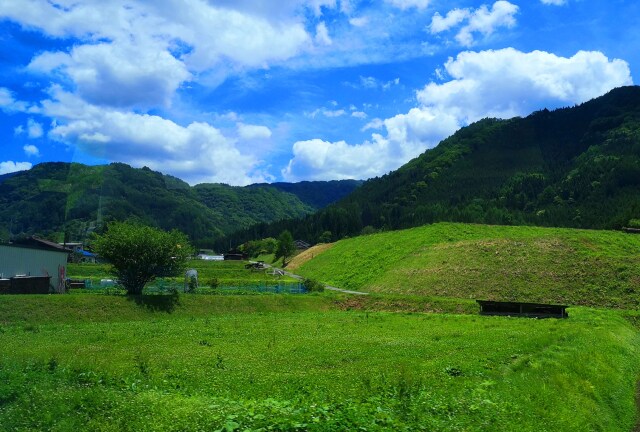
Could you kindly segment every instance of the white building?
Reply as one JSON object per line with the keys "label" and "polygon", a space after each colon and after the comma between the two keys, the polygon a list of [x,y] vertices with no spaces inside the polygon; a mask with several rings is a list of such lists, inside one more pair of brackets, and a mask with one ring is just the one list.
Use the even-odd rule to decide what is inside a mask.
{"label": "white building", "polygon": [[50,277],[50,285],[54,292],[64,292],[64,285],[66,277],[66,270],[67,258],[70,251],[61,247],[55,243],[40,239],[32,238],[22,243],[18,244],[0,245],[0,279],[6,284],[10,284],[9,279],[17,277],[39,277],[46,276]]}

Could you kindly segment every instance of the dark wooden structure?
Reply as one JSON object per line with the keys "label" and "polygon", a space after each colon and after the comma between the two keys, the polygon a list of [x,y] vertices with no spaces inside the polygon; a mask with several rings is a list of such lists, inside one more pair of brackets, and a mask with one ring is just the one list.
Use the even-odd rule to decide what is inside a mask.
{"label": "dark wooden structure", "polygon": [[8,279],[0,279],[0,294],[46,294],[50,293],[50,276],[18,276]]}
{"label": "dark wooden structure", "polygon": [[630,234],[640,234],[640,228],[637,228],[623,227],[622,230],[623,231]]}
{"label": "dark wooden structure", "polygon": [[558,305],[534,303],[493,301],[477,300],[477,302],[480,306],[480,315],[495,315],[520,317],[543,318],[568,318],[568,314],[566,311],[567,305]]}

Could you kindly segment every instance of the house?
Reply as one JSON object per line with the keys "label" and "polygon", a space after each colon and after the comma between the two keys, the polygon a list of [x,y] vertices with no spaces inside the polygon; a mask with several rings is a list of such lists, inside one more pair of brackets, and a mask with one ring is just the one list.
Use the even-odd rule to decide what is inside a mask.
{"label": "house", "polygon": [[295,240],[294,243],[297,250],[305,250],[310,248],[311,246],[310,244],[302,240]]}
{"label": "house", "polygon": [[97,256],[91,252],[85,250],[82,242],[65,242],[63,243],[58,243],[58,245],[64,248],[69,249],[73,251],[73,255],[69,255],[69,262],[92,263],[96,263]]}
{"label": "house", "polygon": [[0,244],[0,293],[34,293],[65,292],[65,287],[67,257],[72,251],[61,246],[56,243],[34,237],[11,244]]}

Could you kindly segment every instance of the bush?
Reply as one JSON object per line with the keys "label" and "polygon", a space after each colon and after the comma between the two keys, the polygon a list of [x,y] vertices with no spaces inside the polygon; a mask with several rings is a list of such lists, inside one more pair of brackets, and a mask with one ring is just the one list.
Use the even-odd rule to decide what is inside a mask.
{"label": "bush", "polygon": [[307,291],[312,292],[323,292],[325,289],[324,284],[316,280],[308,278],[307,278],[303,280],[303,284],[307,290]]}
{"label": "bush", "polygon": [[218,279],[219,278],[213,278],[208,281],[208,286],[213,289],[217,289],[219,287],[220,283]]}

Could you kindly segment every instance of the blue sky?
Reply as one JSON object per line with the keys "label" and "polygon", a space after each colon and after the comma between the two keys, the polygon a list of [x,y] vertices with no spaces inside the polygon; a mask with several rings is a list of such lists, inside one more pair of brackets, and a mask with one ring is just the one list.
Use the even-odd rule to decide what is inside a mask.
{"label": "blue sky", "polygon": [[590,99],[622,85],[632,85],[640,67],[640,4],[634,0],[530,0],[526,1],[352,0],[155,0],[0,0],[0,174],[26,169],[45,161],[70,161],[91,164],[122,162],[175,175],[190,183],[217,182],[240,185],[258,182],[371,178],[394,170],[467,124],[485,117],[520,117],[538,109],[570,106]]}

